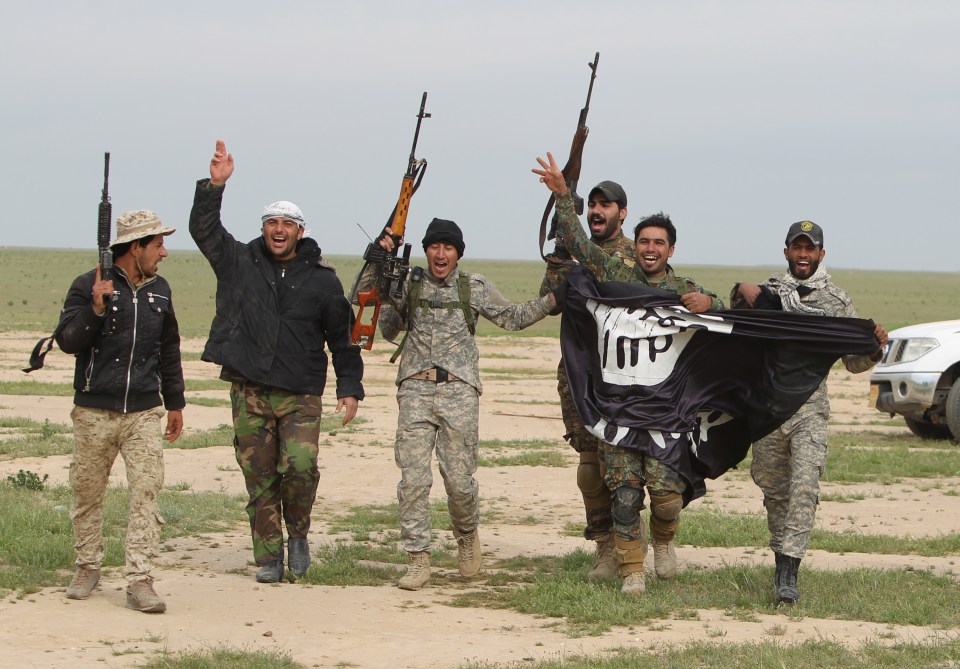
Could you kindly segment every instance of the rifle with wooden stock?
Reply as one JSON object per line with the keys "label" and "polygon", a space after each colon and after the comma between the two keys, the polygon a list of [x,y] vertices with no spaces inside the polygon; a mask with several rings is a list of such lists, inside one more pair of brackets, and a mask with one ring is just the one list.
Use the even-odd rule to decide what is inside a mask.
{"label": "rifle with wooden stock", "polygon": [[[428,92],[423,92],[415,133],[406,171],[403,177],[399,198],[381,234],[369,244],[364,255],[364,270],[372,263],[378,264],[377,280],[371,288],[355,292],[355,300],[359,307],[351,334],[352,344],[371,350],[382,303],[382,294],[388,294],[399,300],[403,294],[403,286],[410,271],[409,261],[411,250],[410,243],[403,244],[403,251],[400,255],[399,243],[404,236],[409,207],[413,194],[418,190],[426,169],[427,161],[415,157],[422,120],[432,116],[424,111]],[[389,254],[378,244],[387,234],[388,227],[395,246]],[[372,315],[368,308],[372,304]]]}
{"label": "rifle with wooden stock", "polygon": [[[583,150],[589,131],[586,122],[599,60],[599,52],[596,52],[594,62],[588,63],[591,73],[585,105],[580,112],[577,128],[572,143],[568,159],[562,170],[563,175],[574,201],[575,208],[577,215],[582,215],[584,208],[583,198],[577,194],[576,189],[581,170]],[[542,217],[539,234],[539,245],[541,257],[546,260],[543,251],[546,240],[556,237],[556,226],[555,213],[548,232],[547,223],[555,204],[555,197],[551,192]]]}

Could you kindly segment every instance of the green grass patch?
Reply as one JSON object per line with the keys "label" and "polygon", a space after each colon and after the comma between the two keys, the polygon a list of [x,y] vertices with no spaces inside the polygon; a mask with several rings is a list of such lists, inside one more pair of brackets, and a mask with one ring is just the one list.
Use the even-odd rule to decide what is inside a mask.
{"label": "green grass patch", "polygon": [[[767,549],[769,534],[764,513],[749,514],[723,513],[707,509],[684,510],[676,537],[677,544],[701,547],[755,547]],[[913,554],[928,557],[941,557],[960,553],[960,533],[951,533],[928,537],[918,537],[864,534],[856,531],[837,532],[814,528],[811,538],[811,547],[835,553],[859,552],[864,553],[905,555]],[[571,524],[565,533],[578,537],[583,531],[580,525]]]}
{"label": "green grass patch", "polygon": [[[826,470],[822,480],[826,482],[891,484],[910,478],[939,478],[960,476],[960,448],[948,441],[931,441],[905,434],[890,434],[867,431],[839,432],[830,434]],[[749,456],[737,466],[748,472],[753,458]]]}
{"label": "green grass patch", "polygon": [[478,457],[478,467],[528,466],[566,467],[567,462],[563,455],[556,451],[525,451],[518,454],[506,455],[482,456]]}
{"label": "green grass patch", "polygon": [[[61,570],[71,570],[75,556],[71,521],[69,516],[72,494],[68,486],[49,487],[41,491],[25,489],[2,481],[0,488],[0,561],[0,590],[35,591],[41,587],[66,584],[70,576]],[[219,531],[235,526],[244,516],[245,497],[209,492],[181,492],[162,490],[159,496],[160,512],[165,521],[161,533],[161,542],[180,536]],[[104,508],[105,567],[121,566],[124,561],[123,540],[126,528],[128,497],[126,488],[113,486],[107,489]]]}
{"label": "green grass patch", "polygon": [[219,647],[200,650],[181,651],[177,653],[166,653],[152,658],[140,666],[144,669],[307,669],[305,665],[294,660],[285,652],[274,650],[244,650],[225,647]]}
{"label": "green grass patch", "polygon": [[[740,643],[705,642],[660,644],[647,651],[619,647],[597,656],[575,655],[555,660],[523,664],[528,669],[634,669],[638,667],[654,667],[658,669],[755,669],[759,667],[790,668],[870,669],[911,667],[916,669],[935,668],[946,669],[957,666],[956,661],[960,654],[960,636],[945,635],[933,643],[903,641],[890,644],[877,640],[864,643],[857,649],[850,649],[838,642],[822,639],[807,640],[801,643],[784,643],[774,640]],[[470,662],[459,669],[496,669],[504,665]]]}
{"label": "green grass patch", "polygon": [[[0,284],[19,299],[0,301],[0,331],[53,331],[66,293],[74,277],[92,268],[96,260],[95,250],[0,248]],[[864,271],[830,267],[834,281],[851,295],[859,314],[883,323],[888,331],[906,324],[943,320],[945,314],[960,313],[960,294],[954,289],[957,273]],[[160,272],[171,284],[182,336],[199,337],[207,335],[215,310],[215,277],[205,258],[197,251],[175,250],[161,265]],[[468,257],[458,266],[465,271],[482,273],[509,299],[516,302],[536,298],[544,271],[544,263],[536,260],[487,260]],[[726,299],[731,286],[738,281],[761,282],[773,274],[783,271],[784,267],[694,266],[674,265],[678,275],[692,277],[699,283]],[[329,256],[342,282],[349,285],[362,263],[360,256]],[[548,317],[523,331],[511,335],[559,337],[560,318]],[[484,319],[478,323],[478,336],[499,335],[504,331]],[[423,258],[416,258],[413,265],[423,265]]]}
{"label": "green grass patch", "polygon": [[186,399],[188,406],[221,407],[231,407],[232,403],[229,399],[204,397],[188,396]]}
{"label": "green grass patch", "polygon": [[510,440],[492,439],[480,440],[479,447],[480,451],[494,450],[498,451],[509,450],[537,450],[557,447],[560,443],[556,440],[543,439]]}
{"label": "green grass patch", "polygon": [[33,380],[22,380],[18,381],[0,381],[0,395],[41,396],[73,396],[74,392],[72,384],[68,383],[46,383]]}
{"label": "green grass patch", "polygon": [[592,563],[592,556],[583,550],[539,563],[531,583],[479,590],[455,598],[455,605],[505,608],[532,615],[563,619],[572,634],[601,634],[618,625],[639,625],[654,620],[689,617],[690,612],[705,608],[773,614],[782,612],[794,617],[830,618],[868,621],[885,624],[955,627],[960,623],[960,609],[956,605],[960,584],[953,579],[935,576],[925,572],[855,569],[836,572],[803,569],[800,578],[802,601],[790,608],[779,608],[772,598],[773,567],[729,566],[706,570],[684,570],[670,582],[648,579],[646,594],[641,598],[633,598],[620,592],[618,582],[595,584],[587,582],[585,573]]}

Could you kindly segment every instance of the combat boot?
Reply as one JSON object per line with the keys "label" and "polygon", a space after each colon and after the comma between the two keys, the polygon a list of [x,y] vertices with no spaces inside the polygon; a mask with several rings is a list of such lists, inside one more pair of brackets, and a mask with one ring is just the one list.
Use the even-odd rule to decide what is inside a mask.
{"label": "combat boot", "polygon": [[635,596],[642,595],[645,591],[644,563],[647,550],[647,544],[643,525],[641,525],[641,537],[636,540],[626,540],[617,535],[615,539],[616,547],[615,551],[619,564],[618,572],[624,578],[621,590],[624,594]]}
{"label": "combat boot", "polygon": [[612,532],[596,539],[596,549],[593,567],[587,574],[588,580],[595,581],[610,579],[618,575],[618,563],[615,551],[615,540]]}
{"label": "combat boot", "polygon": [[128,586],[126,593],[126,606],[135,610],[148,613],[162,613],[166,611],[166,606],[163,600],[158,596],[153,587],[153,578],[146,578],[148,579],[139,580]]}
{"label": "combat boot", "polygon": [[410,561],[406,574],[399,579],[398,586],[400,589],[411,590],[418,590],[428,583],[431,574],[430,561],[430,554],[427,550],[420,552],[412,552],[408,553]]}
{"label": "combat boot", "polygon": [[795,603],[799,601],[800,595],[797,586],[798,570],[802,559],[778,553],[774,553],[777,563],[775,577],[775,596],[777,601],[781,603]]}
{"label": "combat boot", "polygon": [[455,528],[452,529],[458,545],[458,566],[460,575],[465,578],[473,578],[480,572],[482,565],[481,547],[477,529],[470,533],[462,533]]}
{"label": "combat boot", "polygon": [[682,507],[682,497],[679,493],[650,491],[650,535],[653,546],[655,570],[658,577],[665,580],[675,578],[677,571],[677,563],[675,549],[673,540],[679,523],[679,518]]}
{"label": "combat boot", "polygon": [[310,566],[311,562],[311,556],[308,542],[306,538],[289,538],[287,548],[290,570],[298,577],[302,577]]}
{"label": "combat boot", "polygon": [[282,543],[278,554],[278,558],[264,563],[260,567],[256,573],[255,577],[257,582],[262,583],[279,583],[284,574],[284,553]]}
{"label": "combat boot", "polygon": [[101,572],[99,568],[87,565],[78,567],[72,581],[66,589],[66,597],[70,599],[79,600],[83,600],[88,598],[100,580]]}

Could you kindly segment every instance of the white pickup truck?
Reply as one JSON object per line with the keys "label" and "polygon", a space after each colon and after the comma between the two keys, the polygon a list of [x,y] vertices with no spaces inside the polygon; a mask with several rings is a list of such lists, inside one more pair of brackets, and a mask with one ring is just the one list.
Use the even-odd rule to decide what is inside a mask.
{"label": "white pickup truck", "polygon": [[871,373],[871,405],[883,412],[902,415],[911,431],[918,436],[928,439],[953,439],[960,442],[960,319],[914,325],[889,332],[889,341],[882,359]]}

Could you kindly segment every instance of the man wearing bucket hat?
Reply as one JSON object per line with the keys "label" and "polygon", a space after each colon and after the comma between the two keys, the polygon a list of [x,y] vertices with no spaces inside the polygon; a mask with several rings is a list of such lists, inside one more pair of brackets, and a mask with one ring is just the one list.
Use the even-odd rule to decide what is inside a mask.
{"label": "man wearing bucket hat", "polygon": [[[753,445],[751,471],[753,479],[762,491],[776,564],[774,590],[777,602],[794,603],[800,599],[797,582],[798,569],[809,543],[819,496],[819,480],[825,469],[827,450],[827,432],[830,410],[826,379],[802,407],[779,428]],[[822,263],[825,254],[823,229],[812,221],[801,221],[790,225],[785,240],[784,256],[788,264],[788,271],[770,278],[760,286],[745,282],[737,283],[730,294],[733,308],[760,308],[835,317],[856,317],[853,304],[846,292],[834,284]],[[871,355],[850,355],[842,358],[845,368],[852,373],[866,372],[878,362],[888,338],[884,328],[878,324],[875,330],[878,351]]]}
{"label": "man wearing bucket hat", "polygon": [[[476,577],[482,566],[481,547],[478,533],[479,501],[477,480],[479,396],[482,392],[478,364],[479,353],[473,336],[478,315],[507,330],[520,330],[544,318],[558,303],[554,293],[516,305],[508,300],[483,275],[458,271],[458,263],[466,250],[462,232],[455,222],[436,218],[429,224],[422,242],[427,260],[427,271],[415,267],[400,299],[391,298],[380,313],[380,331],[390,341],[406,330],[398,355],[402,352],[397,378],[399,411],[395,458],[402,475],[397,487],[401,544],[411,560],[407,572],[398,582],[400,589],[419,590],[430,578],[431,527],[429,494],[432,484],[431,464],[434,448],[440,465],[454,536],[458,545],[458,570],[464,578]],[[356,291],[363,290],[374,281],[378,271],[374,265],[359,277]],[[379,244],[388,251],[395,247],[388,227]]]}
{"label": "man wearing bucket hat", "polygon": [[[157,497],[164,481],[162,440],[175,441],[182,431],[185,401],[178,326],[168,283],[157,274],[158,265],[167,255],[163,239],[175,229],[163,226],[155,213],[143,210],[127,212],[116,220],[116,238],[112,243],[114,280],[103,280],[99,267],[78,277],[69,289],[55,337],[62,351],[76,355],[73,420],[75,442],[69,477],[73,498],[71,509],[78,569],[65,594],[69,599],[86,600],[99,582],[104,549],[103,531],[103,504],[110,471],[118,453],[124,458],[128,480],[129,512],[125,542],[126,602],[130,608],[149,613],[162,613],[167,606],[154,590],[151,572],[159,543],[161,520]],[[161,431],[161,418],[167,413],[166,429]]]}
{"label": "man wearing bucket hat", "polygon": [[216,315],[201,359],[222,365],[221,378],[231,383],[236,457],[244,476],[249,497],[248,510],[258,582],[275,584],[284,574],[283,524],[286,528],[290,571],[300,577],[307,571],[311,560],[307,536],[319,478],[318,455],[322,396],[327,380],[327,346],[331,352],[336,378],[337,413],[344,412],[343,425],[352,421],[364,396],[362,381],[363,365],[359,349],[351,344],[352,310],[333,268],[323,261],[319,245],[305,234],[305,219],[299,207],[284,200],[265,206],[259,235],[248,243],[238,241],[222,226],[220,211],[225,185],[235,169],[233,158],[219,139],[210,166],[210,178],[198,181],[189,224],[191,235],[217,275]]}
{"label": "man wearing bucket hat", "polygon": [[[605,467],[602,463],[603,442],[585,428],[573,401],[565,371],[563,359],[559,363],[557,374],[561,413],[565,429],[564,437],[578,454],[579,460],[576,479],[584,505],[586,520],[583,538],[596,542],[594,564],[587,574],[591,580],[600,580],[617,576],[618,570],[611,512],[611,493],[604,480]],[[627,196],[621,185],[606,179],[592,188],[588,196],[587,222],[591,232],[590,241],[608,255],[620,258],[627,267],[635,266],[635,247],[633,241],[623,234],[622,225],[627,215]],[[568,271],[575,263],[558,237],[555,251],[546,257],[547,265],[540,293],[545,294],[564,282]]]}

